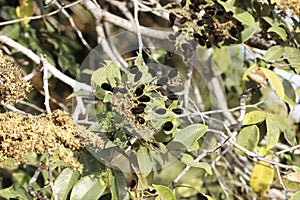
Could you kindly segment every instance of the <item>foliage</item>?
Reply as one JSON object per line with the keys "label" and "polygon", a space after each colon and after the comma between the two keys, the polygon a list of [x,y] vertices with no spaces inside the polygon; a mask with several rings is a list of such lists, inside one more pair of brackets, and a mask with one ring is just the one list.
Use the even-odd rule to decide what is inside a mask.
{"label": "foliage", "polygon": [[[19,0],[6,2],[0,0],[0,39],[2,52],[0,56],[0,146],[1,176],[0,197],[4,199],[152,199],[249,199],[286,198],[297,199],[299,187],[299,120],[291,117],[292,110],[299,106],[300,37],[299,5],[292,0],[275,1],[242,0],[182,0],[179,4],[174,1],[79,1],[75,2]],[[47,62],[38,60],[41,54],[46,56]],[[127,34],[114,34],[126,28]],[[293,80],[291,75],[298,76],[298,82]],[[164,30],[151,29],[158,26]],[[54,110],[58,108],[70,111]]]}

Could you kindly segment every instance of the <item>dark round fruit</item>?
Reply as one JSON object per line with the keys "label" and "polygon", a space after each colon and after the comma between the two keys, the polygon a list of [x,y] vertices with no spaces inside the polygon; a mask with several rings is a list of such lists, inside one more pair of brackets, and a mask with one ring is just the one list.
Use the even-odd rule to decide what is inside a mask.
{"label": "dark round fruit", "polygon": [[152,77],[155,77],[157,73],[153,68],[148,68],[148,73],[150,73]]}
{"label": "dark round fruit", "polygon": [[167,90],[162,87],[158,87],[156,90],[162,94],[160,95],[167,96]]}
{"label": "dark round fruit", "polygon": [[140,96],[137,100],[141,102],[150,102],[150,97],[146,95],[142,95],[144,96]]}
{"label": "dark round fruit", "polygon": [[179,30],[175,32],[175,37],[181,36],[180,35],[182,32],[182,30]]}
{"label": "dark round fruit", "polygon": [[179,96],[178,98],[178,95],[174,94],[169,94],[167,97],[168,99],[173,100],[178,100]]}
{"label": "dark round fruit", "polygon": [[168,36],[171,41],[175,41],[176,40],[176,36],[173,34],[171,34]]}
{"label": "dark round fruit", "polygon": [[186,4],[186,0],[182,0],[181,2],[181,6],[184,7]]}
{"label": "dark round fruit", "polygon": [[164,123],[161,127],[163,130],[168,131],[172,130],[172,129],[174,126],[172,122],[168,121],[169,122]]}
{"label": "dark round fruit", "polygon": [[178,75],[178,71],[175,69],[171,69],[168,74],[168,75],[169,78],[173,78],[177,76]]}
{"label": "dark round fruit", "polygon": [[167,83],[169,79],[166,77],[162,77],[158,79],[157,84],[157,85],[161,86],[167,84]]}
{"label": "dark round fruit", "polygon": [[132,179],[129,186],[131,189],[134,188],[136,186],[136,182],[133,178],[133,181]]}
{"label": "dark round fruit", "polygon": [[145,119],[142,117],[138,116],[137,119],[137,120],[139,123],[140,124],[144,124],[145,123]]}
{"label": "dark round fruit", "polygon": [[132,65],[134,66],[131,66],[129,72],[132,74],[136,74],[139,70],[137,66],[136,65]]}
{"label": "dark round fruit", "polygon": [[136,89],[134,93],[137,97],[142,95],[144,91],[145,86],[146,85],[142,84],[140,85],[136,88]]}
{"label": "dark round fruit", "polygon": [[144,108],[136,107],[135,108],[131,108],[130,111],[134,114],[140,114],[144,112]]}
{"label": "dark round fruit", "polygon": [[142,103],[141,103],[137,105],[137,107],[142,108],[146,108],[146,104]]}
{"label": "dark round fruit", "polygon": [[198,18],[196,14],[191,14],[191,19],[197,19]]}
{"label": "dark round fruit", "polygon": [[106,83],[102,83],[101,86],[102,89],[108,91],[112,91],[112,88],[110,84]]}
{"label": "dark round fruit", "polygon": [[197,23],[198,26],[203,26],[205,23],[205,21],[201,19],[202,20],[198,20]]}
{"label": "dark round fruit", "polygon": [[165,114],[166,113],[166,109],[162,108],[161,108],[157,110],[156,109],[155,113],[161,115]]}
{"label": "dark round fruit", "polygon": [[187,20],[187,18],[186,17],[182,17],[181,20],[180,18],[178,22],[181,24],[185,23]]}
{"label": "dark round fruit", "polygon": [[135,74],[134,78],[134,82],[136,82],[140,80],[142,76],[142,72],[140,71],[139,71]]}
{"label": "dark round fruit", "polygon": [[176,114],[182,114],[183,112],[183,110],[179,108],[176,108],[171,110]]}

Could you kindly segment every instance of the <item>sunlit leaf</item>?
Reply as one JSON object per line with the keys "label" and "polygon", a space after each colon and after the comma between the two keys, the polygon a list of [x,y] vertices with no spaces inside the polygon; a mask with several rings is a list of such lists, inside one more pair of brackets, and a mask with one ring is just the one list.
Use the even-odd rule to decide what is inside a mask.
{"label": "sunlit leaf", "polygon": [[294,68],[300,68],[300,50],[296,48],[292,47],[286,47],[284,48],[285,56],[287,59],[290,65]]}
{"label": "sunlit leaf", "polygon": [[280,134],[280,132],[279,128],[277,124],[277,120],[275,116],[271,114],[268,114],[266,118],[267,134],[268,138],[267,139],[267,146],[266,148],[267,150],[273,148],[278,142]]}
{"label": "sunlit leaf", "polygon": [[272,71],[266,68],[261,68],[260,70],[263,72],[268,79],[272,85],[277,95],[279,96],[281,102],[284,99],[285,93],[283,85],[279,77]]}
{"label": "sunlit leaf", "polygon": [[246,113],[243,119],[242,124],[245,125],[255,124],[260,122],[264,121],[266,117],[266,113],[264,111],[256,110],[254,111],[253,111]]}
{"label": "sunlit leaf", "polygon": [[253,191],[260,195],[264,195],[269,189],[273,181],[274,177],[274,171],[273,166],[268,163],[263,161],[259,161],[254,167],[250,178],[250,185]]}
{"label": "sunlit leaf", "polygon": [[[250,125],[252,126],[247,126],[241,129],[241,130],[237,137],[237,144],[238,144],[246,149],[250,151],[253,151],[257,145],[259,141],[259,130],[257,126],[255,125]],[[243,154],[242,152],[239,153]]]}
{"label": "sunlit leaf", "polygon": [[219,3],[225,8],[226,12],[232,11],[233,13],[233,17],[239,21],[243,24],[247,25],[251,27],[256,27],[256,25],[254,17],[248,12],[247,11],[240,8],[234,6],[229,3],[231,2],[227,2],[219,1],[217,2]]}
{"label": "sunlit leaf", "polygon": [[183,129],[179,130],[172,141],[168,143],[167,148],[171,150],[180,150],[178,149],[182,150],[186,149],[189,150],[194,144],[194,143],[198,141],[198,139],[202,137],[206,132],[208,128],[206,125],[200,124],[193,124],[188,126]]}
{"label": "sunlit leaf", "polygon": [[89,176],[85,176],[78,181],[74,186],[71,193],[70,198],[70,199],[75,200],[89,199],[90,200],[98,200],[105,190],[107,185],[107,183],[103,180],[101,176],[101,172],[98,172],[98,173],[87,175]]}
{"label": "sunlit leaf", "polygon": [[75,92],[74,92],[67,97],[67,99],[70,99],[74,97],[82,97],[91,95],[92,94],[88,91],[84,90],[80,90]]}
{"label": "sunlit leaf", "polygon": [[78,172],[73,170],[70,168],[65,168],[59,175],[55,181],[54,184],[55,189],[59,198],[63,200],[68,198],[69,193],[74,185],[76,183],[79,176],[79,174]]}
{"label": "sunlit leaf", "polygon": [[8,188],[2,189],[0,191],[0,197],[7,199],[15,199],[30,200],[32,199],[30,195],[28,193],[26,189],[21,185],[17,183],[14,183],[13,185]]}
{"label": "sunlit leaf", "polygon": [[257,68],[257,64],[255,63],[249,67],[245,72],[243,75],[242,80],[242,87],[243,91],[246,90],[246,81],[250,80],[248,78],[249,73],[253,70]]}
{"label": "sunlit leaf", "polygon": [[161,185],[153,185],[157,192],[159,196],[158,195],[157,199],[166,200],[176,200],[176,198],[174,194],[171,189],[165,186]]}
{"label": "sunlit leaf", "polygon": [[210,175],[212,175],[212,171],[211,167],[208,163],[204,162],[195,162],[193,157],[191,155],[183,153],[183,154],[180,160],[185,164],[192,167],[195,167],[203,169]]}
{"label": "sunlit leaf", "polygon": [[277,26],[273,26],[271,27],[266,31],[269,32],[273,32],[277,34],[281,37],[281,39],[285,40],[287,39],[287,35],[285,29],[281,27]]}
{"label": "sunlit leaf", "polygon": [[284,52],[284,48],[278,45],[279,46],[273,46],[269,48],[263,57],[264,58],[268,60],[269,61],[273,61],[279,59],[280,59]]}
{"label": "sunlit leaf", "polygon": [[295,193],[294,193],[290,200],[299,200],[300,198],[300,191],[299,191]]}

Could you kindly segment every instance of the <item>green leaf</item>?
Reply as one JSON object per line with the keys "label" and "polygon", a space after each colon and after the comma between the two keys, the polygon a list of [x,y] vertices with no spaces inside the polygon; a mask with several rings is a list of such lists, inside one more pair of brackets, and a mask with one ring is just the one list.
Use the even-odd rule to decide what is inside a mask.
{"label": "green leaf", "polygon": [[292,47],[286,47],[284,48],[285,56],[289,62],[292,66],[294,68],[300,68],[300,50],[296,48]]}
{"label": "green leaf", "polygon": [[[259,130],[257,126],[256,125],[252,125],[250,126],[249,126],[242,128],[240,132],[237,137],[237,144],[238,144],[246,149],[250,151],[253,151],[256,147],[259,141]],[[239,153],[243,154],[242,152]]]}
{"label": "green leaf", "polygon": [[280,102],[284,99],[285,93],[283,85],[279,77],[272,71],[266,68],[260,68],[260,69],[265,75],[272,85],[275,91],[279,97],[280,98]]}
{"label": "green leaf", "polygon": [[247,11],[240,8],[234,6],[229,2],[225,2],[218,0],[218,4],[219,3],[223,6],[226,11],[227,12],[232,11],[233,13],[233,17],[242,23],[242,24],[247,25],[251,27],[256,27],[256,25],[254,17],[248,12]]}
{"label": "green leaf", "polygon": [[280,132],[279,128],[277,124],[277,120],[275,116],[271,114],[267,114],[266,120],[267,132],[268,139],[267,140],[267,145],[266,149],[268,150],[274,147],[277,143],[279,139],[280,133]]}
{"label": "green leaf", "polygon": [[210,175],[212,175],[212,171],[211,167],[208,163],[204,162],[195,162],[193,157],[191,155],[184,153],[183,153],[181,158],[180,160],[185,164],[189,166],[203,169]]}
{"label": "green leaf", "polygon": [[110,61],[106,61],[106,78],[108,82],[109,82],[112,87],[115,87],[116,86],[116,82],[117,82],[121,80],[121,75],[119,67],[114,63],[116,62]]}
{"label": "green leaf", "polygon": [[80,156],[80,160],[79,160],[81,164],[83,164],[84,167],[82,175],[87,175],[91,173],[95,173],[96,172],[101,171],[101,168],[99,163],[97,159],[87,151],[83,152],[82,152]]}
{"label": "green leaf", "polygon": [[28,193],[26,189],[21,185],[17,183],[14,183],[13,185],[8,188],[2,189],[0,191],[0,197],[7,199],[15,199],[30,200],[32,199],[30,195]]}
{"label": "green leaf", "polygon": [[138,148],[137,155],[137,159],[140,172],[145,176],[149,175],[152,170],[153,170],[152,161],[153,163],[152,158],[147,147],[142,146]]}
{"label": "green leaf", "polygon": [[254,192],[258,193],[260,195],[264,195],[269,189],[273,181],[274,177],[274,171],[273,166],[268,163],[263,161],[259,161],[259,163],[254,166],[250,179],[250,185]]}
{"label": "green leaf", "polygon": [[282,81],[284,88],[285,93],[284,100],[285,102],[294,107],[296,106],[296,96],[295,91],[293,87],[290,82],[290,81],[287,80],[283,78],[283,83]]}
{"label": "green leaf", "polygon": [[268,61],[273,61],[277,59],[280,59],[284,52],[284,48],[278,45],[276,46],[270,47],[267,51],[263,57],[265,59],[270,60]]}
{"label": "green leaf", "polygon": [[299,86],[296,90],[296,94],[299,95],[300,95],[300,88]]}
{"label": "green leaf", "polygon": [[287,38],[287,35],[285,29],[281,27],[277,26],[273,26],[271,27],[266,31],[269,32],[273,32],[277,34],[284,40],[288,39]]}
{"label": "green leaf", "polygon": [[159,196],[155,199],[168,200],[176,200],[176,198],[174,194],[171,189],[165,186],[161,185],[153,185],[157,192]]}
{"label": "green leaf", "polygon": [[70,197],[70,199],[75,200],[80,200],[84,199],[93,200],[98,200],[105,190],[107,185],[107,183],[103,180],[101,176],[103,174],[100,172],[96,172],[98,173],[87,175],[89,176],[85,176],[78,181],[73,188]]}
{"label": "green leaf", "polygon": [[123,173],[117,169],[111,168],[109,171],[109,181],[110,189],[112,196],[112,200],[129,200],[129,194],[127,190],[127,185],[126,180]]}
{"label": "green leaf", "polygon": [[106,79],[106,69],[103,67],[100,68],[96,70],[96,71],[92,73],[91,80],[92,87],[93,86],[101,86],[102,83],[107,82]]}
{"label": "green leaf", "polygon": [[300,198],[300,191],[299,191],[295,193],[294,193],[290,200],[299,200]]}
{"label": "green leaf", "polygon": [[67,199],[68,195],[75,183],[76,183],[79,176],[79,174],[78,172],[73,170],[70,168],[65,168],[59,175],[55,181],[54,184],[58,197],[63,200]]}
{"label": "green leaf", "polygon": [[81,97],[90,96],[91,95],[90,91],[83,90],[79,90],[79,91],[74,92],[70,94],[67,98],[68,99],[70,99],[74,97]]}
{"label": "green leaf", "polygon": [[188,126],[183,129],[179,130],[172,141],[168,143],[167,148],[170,150],[182,150],[186,149],[190,150],[190,149],[206,132],[208,128],[208,126],[201,124],[193,124]]}
{"label": "green leaf", "polygon": [[245,114],[244,118],[242,122],[243,125],[247,125],[254,124],[264,121],[266,117],[266,113],[264,111],[256,110]]}
{"label": "green leaf", "polygon": [[294,134],[290,128],[281,117],[276,115],[276,119],[277,125],[279,128],[284,134],[284,136],[288,143],[292,146],[296,145],[297,143],[296,138]]}
{"label": "green leaf", "polygon": [[227,71],[228,69],[231,65],[231,55],[229,54],[228,47],[223,46],[220,48],[216,49],[213,55],[213,59],[217,66],[218,67],[215,73],[213,74],[220,74]]}
{"label": "green leaf", "polygon": [[247,27],[245,24],[244,29],[241,33],[241,42],[245,42],[246,41],[250,38],[252,37],[252,36],[256,31],[257,30],[256,27],[248,26]]}

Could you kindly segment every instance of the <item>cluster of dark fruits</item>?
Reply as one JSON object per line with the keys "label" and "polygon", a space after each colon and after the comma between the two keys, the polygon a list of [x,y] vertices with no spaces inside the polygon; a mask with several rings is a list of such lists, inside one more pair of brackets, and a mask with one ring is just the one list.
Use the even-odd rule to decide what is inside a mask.
{"label": "cluster of dark fruits", "polygon": [[186,0],[181,0],[181,9],[175,14],[170,12],[169,18],[170,26],[176,26],[180,29],[176,33],[169,36],[170,40],[176,40],[176,38],[180,36],[184,29],[189,30],[192,26],[193,32],[190,34],[196,43],[202,46],[206,46],[208,48],[215,46],[219,47],[219,43],[227,44],[231,44],[236,43],[241,33],[244,29],[243,25],[240,22],[233,18],[233,14],[231,11],[227,12],[225,10],[217,1],[209,2],[206,0],[190,0],[190,4],[187,4]]}
{"label": "cluster of dark fruits", "polygon": [[[154,112],[159,115],[164,115],[172,104],[174,100],[175,101],[179,99],[179,96],[169,89],[168,88],[169,81],[178,76],[178,72],[176,69],[172,69],[168,72],[167,76],[163,76],[157,79],[155,84],[155,88],[151,92],[156,92],[160,96],[165,99],[164,104],[165,107],[156,109]],[[135,88],[133,93],[134,95],[134,99],[132,99],[133,105],[130,109],[130,112],[134,115],[136,120],[138,124],[145,124],[146,120],[143,117],[144,114],[146,114],[147,107],[147,103],[151,102],[151,97],[145,91],[145,87],[146,87],[154,83],[148,83],[149,85],[142,83]],[[127,89],[123,87],[113,87],[107,83],[102,83],[100,87],[104,90],[109,91],[115,94],[119,93],[124,94],[128,93]],[[138,82],[142,77],[142,73],[136,65],[130,67],[129,73],[134,74],[134,82]],[[162,130],[168,131],[172,130],[174,126],[171,121],[166,121],[161,127]],[[157,72],[153,69],[149,67],[148,72],[153,78],[157,77]],[[179,115],[183,113],[183,110],[180,108],[173,108],[172,112]]]}

